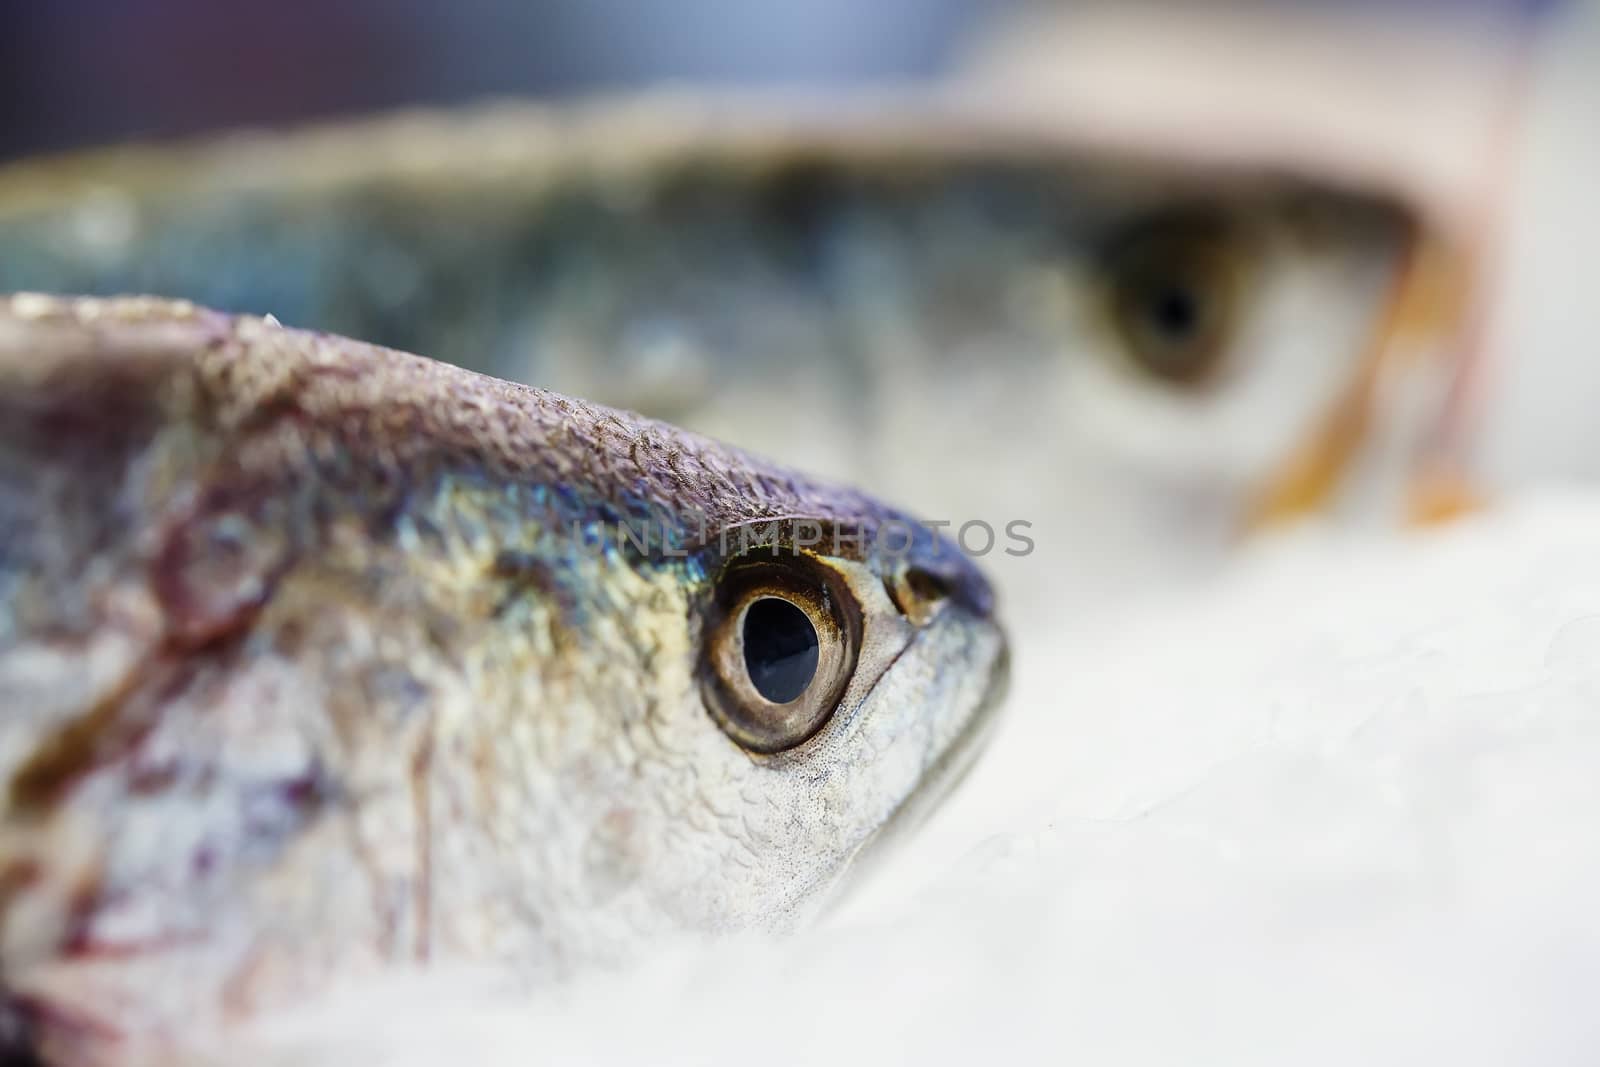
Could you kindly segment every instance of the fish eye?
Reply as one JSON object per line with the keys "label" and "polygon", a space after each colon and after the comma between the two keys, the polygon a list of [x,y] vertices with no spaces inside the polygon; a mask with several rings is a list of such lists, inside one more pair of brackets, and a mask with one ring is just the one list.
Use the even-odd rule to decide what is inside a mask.
{"label": "fish eye", "polygon": [[1135,365],[1161,381],[1180,386],[1196,386],[1215,376],[1236,331],[1240,293],[1239,249],[1220,220],[1186,217],[1148,222],[1116,243],[1107,263],[1109,315],[1120,346]]}
{"label": "fish eye", "polygon": [[734,741],[750,751],[769,754],[795,747],[815,735],[832,716],[847,687],[860,645],[860,614],[846,585],[824,566],[805,556],[788,557],[766,553],[739,558],[726,566],[718,582],[707,634],[706,696],[713,718]]}

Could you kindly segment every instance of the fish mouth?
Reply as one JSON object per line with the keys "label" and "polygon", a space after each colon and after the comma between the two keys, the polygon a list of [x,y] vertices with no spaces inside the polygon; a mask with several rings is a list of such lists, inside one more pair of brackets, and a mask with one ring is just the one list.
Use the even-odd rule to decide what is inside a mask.
{"label": "fish mouth", "polygon": [[950,795],[971,772],[1003,717],[1001,713],[1010,685],[1011,652],[1004,633],[995,627],[999,640],[981,700],[976,704],[957,733],[926,769],[917,785],[901,800],[882,823],[859,843],[824,894],[817,910],[820,915],[836,910],[896,849]]}

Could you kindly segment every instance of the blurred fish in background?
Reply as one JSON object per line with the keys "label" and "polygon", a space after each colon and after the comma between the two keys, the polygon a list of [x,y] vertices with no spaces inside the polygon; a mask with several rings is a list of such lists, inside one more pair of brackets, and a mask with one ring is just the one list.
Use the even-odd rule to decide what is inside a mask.
{"label": "blurred fish in background", "polygon": [[[1013,115],[994,100],[875,100],[857,94],[811,114],[776,100],[735,109],[706,98],[653,99],[574,110],[463,112],[180,152],[77,158],[0,173],[0,289],[98,293],[151,292],[374,341],[661,417],[929,507],[994,567],[1012,596],[1044,611],[1212,570],[1251,522],[1331,508],[1399,517],[1401,482],[1419,461],[1459,366],[1450,349],[1458,250],[1436,222],[1383,188],[1349,188],[1263,151],[1219,156],[1122,144],[1082,114]],[[1422,373],[1421,410],[1379,420],[1381,394]],[[1367,445],[1388,430],[1392,456]]]}

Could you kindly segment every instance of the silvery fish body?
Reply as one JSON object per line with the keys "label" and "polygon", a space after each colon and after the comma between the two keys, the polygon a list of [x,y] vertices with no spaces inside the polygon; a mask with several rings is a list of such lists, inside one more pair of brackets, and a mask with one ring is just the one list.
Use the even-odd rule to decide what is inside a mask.
{"label": "silvery fish body", "polygon": [[544,978],[626,960],[661,936],[791,927],[868,844],[938,794],[973,754],[1007,670],[986,583],[960,551],[902,513],[656,421],[359,343],[154,300],[67,300],[21,295],[0,302],[0,969],[8,1002],[48,1062],[108,1062],[398,964],[498,963]]}
{"label": "silvery fish body", "polygon": [[1010,599],[1050,611],[1199,568],[1207,571],[1275,494],[1310,498],[1296,478],[1340,466],[1305,454],[1348,447],[1339,434],[1376,411],[1370,372],[1420,244],[1420,220],[1396,197],[1275,161],[1097,139],[1042,121],[1007,123],[1005,109],[910,99],[813,107],[716,103],[691,98],[565,108],[519,107],[413,116],[175,147],[118,150],[0,168],[0,288],[80,293],[156,293],[384,344],[657,416],[929,509],[982,554]]}

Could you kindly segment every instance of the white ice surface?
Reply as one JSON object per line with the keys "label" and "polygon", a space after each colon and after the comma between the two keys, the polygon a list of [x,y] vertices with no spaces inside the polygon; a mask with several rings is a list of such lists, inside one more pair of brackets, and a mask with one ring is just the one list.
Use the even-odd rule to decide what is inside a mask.
{"label": "white ice surface", "polygon": [[979,772],[913,849],[827,922],[780,945],[739,943],[683,950],[632,974],[600,978],[553,995],[513,991],[486,975],[433,975],[357,990],[261,1025],[250,1041],[280,1063],[523,1064],[538,1062],[755,1064],[1072,1062],[1090,1064],[1600,1064],[1600,493],[1529,497],[1460,527],[1391,543],[1337,541],[1311,533],[1259,551],[1217,584],[1066,631],[1019,625],[1013,715]]}

